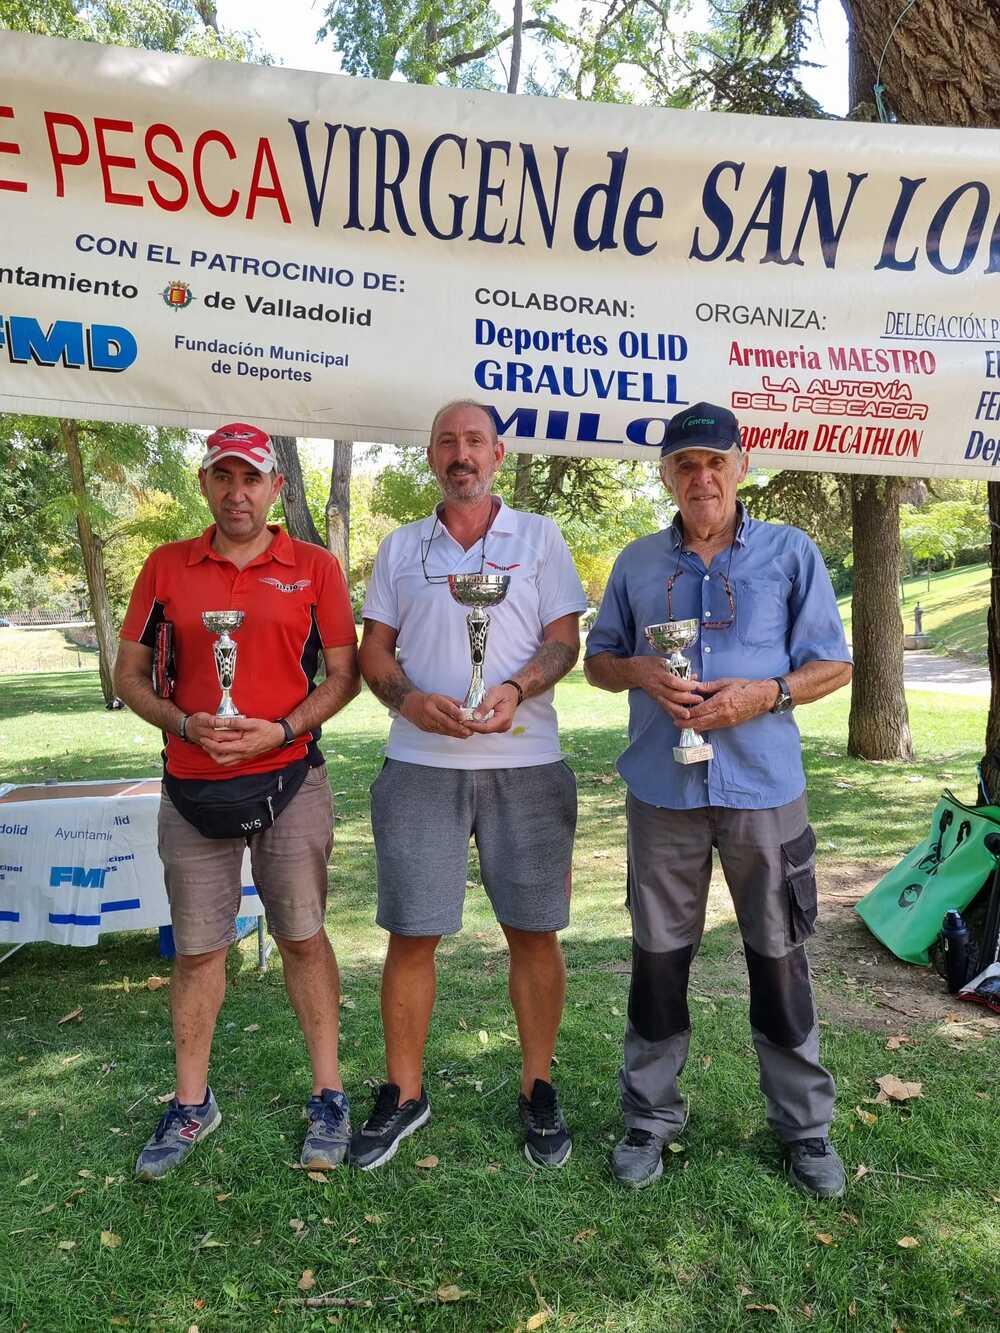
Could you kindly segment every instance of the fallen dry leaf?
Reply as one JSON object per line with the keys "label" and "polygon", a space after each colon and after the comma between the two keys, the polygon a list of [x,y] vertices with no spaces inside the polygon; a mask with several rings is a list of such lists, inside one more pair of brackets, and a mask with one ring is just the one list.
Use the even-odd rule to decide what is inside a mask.
{"label": "fallen dry leaf", "polygon": [[527,1319],[525,1326],[527,1333],[532,1333],[543,1326],[552,1316],[551,1310],[540,1310]]}
{"label": "fallen dry leaf", "polygon": [[100,1243],[102,1247],[111,1249],[118,1248],[122,1242],[121,1236],[110,1231],[102,1230],[100,1234]]}
{"label": "fallen dry leaf", "polygon": [[489,1173],[498,1173],[500,1170],[500,1163],[492,1162],[485,1167],[485,1171]]}
{"label": "fallen dry leaf", "polygon": [[856,1300],[850,1300],[848,1307],[848,1312],[849,1316],[854,1317],[857,1315],[858,1309],[858,1305]]}
{"label": "fallen dry leaf", "polygon": [[199,1327],[195,1324],[193,1324],[187,1329],[186,1333],[200,1333]]}
{"label": "fallen dry leaf", "polygon": [[155,1099],[157,1103],[164,1104],[172,1100],[175,1095],[175,1090],[171,1090],[163,1094],[157,1095]]}
{"label": "fallen dry leaf", "polygon": [[55,1210],[57,1206],[54,1202],[40,1209],[38,1213],[39,1216],[45,1215]]}
{"label": "fallen dry leaf", "polygon": [[989,1102],[992,1100],[991,1094],[987,1092],[978,1091],[974,1094],[977,1099],[982,1101]]}
{"label": "fallen dry leaf", "polygon": [[64,1206],[69,1207],[72,1205],[73,1201],[81,1196],[85,1193],[85,1189],[82,1186],[70,1192],[66,1197],[64,1201]]}
{"label": "fallen dry leaf", "polygon": [[90,1179],[94,1178],[94,1173],[88,1169],[81,1169],[77,1172],[79,1178]]}
{"label": "fallen dry leaf", "polygon": [[905,1044],[909,1044],[912,1040],[904,1034],[894,1034],[889,1037],[886,1043],[886,1050],[893,1051],[900,1049]]}
{"label": "fallen dry leaf", "polygon": [[840,1219],[852,1226],[856,1226],[860,1225],[860,1219],[854,1214],[848,1211],[844,1210],[839,1213]]}
{"label": "fallen dry leaf", "polygon": [[903,1236],[897,1240],[897,1246],[907,1249],[918,1248],[920,1243],[918,1239],[912,1236]]}
{"label": "fallen dry leaf", "polygon": [[311,1170],[307,1172],[308,1179],[320,1183],[326,1183],[328,1178],[326,1174],[321,1171]]}
{"label": "fallen dry leaf", "polygon": [[573,1242],[577,1244],[582,1243],[593,1238],[597,1233],[596,1229],[592,1228],[587,1228],[576,1233],[573,1238]]}
{"label": "fallen dry leaf", "polygon": [[146,988],[150,991],[154,991],[169,985],[169,979],[155,975],[151,975],[146,982]]}
{"label": "fallen dry leaf", "polygon": [[878,1077],[875,1081],[880,1089],[876,1101],[885,1102],[891,1101],[902,1102],[913,1098],[922,1097],[922,1082],[904,1082],[894,1075],[890,1074]]}
{"label": "fallen dry leaf", "polygon": [[298,1290],[305,1291],[311,1290],[316,1284],[314,1274],[314,1270],[310,1269],[306,1269],[302,1273],[300,1278],[297,1283]]}
{"label": "fallen dry leaf", "polygon": [[372,1215],[367,1214],[363,1216],[365,1222],[376,1226],[382,1222],[382,1218],[380,1215],[370,1214]]}
{"label": "fallen dry leaf", "polygon": [[456,1285],[450,1284],[439,1286],[436,1292],[437,1299],[442,1302],[447,1303],[457,1302],[469,1295],[469,1292],[461,1289]]}
{"label": "fallen dry leaf", "polygon": [[119,1175],[106,1175],[104,1179],[104,1186],[109,1187],[122,1182],[123,1177]]}
{"label": "fallen dry leaf", "polygon": [[292,1218],[289,1222],[290,1228],[297,1233],[302,1233],[305,1229],[306,1225],[304,1221],[298,1218]]}
{"label": "fallen dry leaf", "polygon": [[744,1284],[742,1284],[737,1288],[739,1296],[749,1296],[753,1294],[752,1289]]}
{"label": "fallen dry leaf", "polygon": [[196,1244],[195,1249],[225,1248],[225,1243],[213,1237],[210,1231]]}
{"label": "fallen dry leaf", "polygon": [[223,1193],[217,1193],[215,1196],[215,1201],[221,1203],[226,1201],[232,1197],[232,1192],[227,1192]]}
{"label": "fallen dry leaf", "polygon": [[874,1113],[867,1111],[862,1106],[856,1106],[854,1109],[857,1118],[870,1127],[877,1125],[877,1117]]}
{"label": "fallen dry leaf", "polygon": [[671,1153],[678,1154],[683,1153],[685,1150],[684,1145],[676,1141],[675,1141],[668,1144],[668,1149]]}
{"label": "fallen dry leaf", "polygon": [[82,1058],[82,1052],[79,1052],[63,1058],[61,1062],[62,1066],[66,1067],[72,1064]]}
{"label": "fallen dry leaf", "polygon": [[489,1035],[486,1030],[480,1029],[478,1033],[478,1038],[481,1044],[488,1044],[489,1039]]}
{"label": "fallen dry leaf", "polygon": [[768,1303],[763,1304],[748,1304],[743,1308],[748,1312],[765,1312],[780,1313],[778,1306]]}
{"label": "fallen dry leaf", "polygon": [[436,1168],[439,1164],[439,1158],[435,1155],[428,1155],[416,1161],[415,1166],[420,1169],[428,1170]]}
{"label": "fallen dry leaf", "polygon": [[201,1310],[205,1307],[205,1303],[204,1299],[199,1298],[195,1298],[192,1303],[193,1307],[197,1310]]}
{"label": "fallen dry leaf", "polygon": [[253,1024],[246,1025],[243,1029],[244,1032],[252,1033],[260,1030],[260,1024],[256,1023],[251,1023]]}
{"label": "fallen dry leaf", "polygon": [[853,1180],[858,1181],[868,1174],[870,1174],[870,1168],[863,1163],[858,1165]]}
{"label": "fallen dry leaf", "polygon": [[825,1246],[833,1246],[835,1243],[833,1235],[828,1233],[816,1232],[815,1237],[819,1242]]}
{"label": "fallen dry leaf", "polygon": [[83,1007],[79,1006],[66,1014],[57,1021],[57,1026],[67,1023],[74,1020],[82,1020],[83,1011]]}
{"label": "fallen dry leaf", "polygon": [[64,1251],[70,1251],[78,1246],[76,1240],[63,1240],[58,1242],[57,1248]]}
{"label": "fallen dry leaf", "polygon": [[811,1320],[813,1312],[813,1306],[807,1303],[801,1307],[803,1316],[808,1320]]}
{"label": "fallen dry leaf", "polygon": [[110,1318],[110,1323],[112,1326],[123,1327],[127,1327],[129,1324],[129,1320],[126,1316],[120,1315],[115,1315]]}
{"label": "fallen dry leaf", "polygon": [[27,1186],[38,1179],[39,1173],[37,1172],[33,1172],[18,1182],[18,1188]]}

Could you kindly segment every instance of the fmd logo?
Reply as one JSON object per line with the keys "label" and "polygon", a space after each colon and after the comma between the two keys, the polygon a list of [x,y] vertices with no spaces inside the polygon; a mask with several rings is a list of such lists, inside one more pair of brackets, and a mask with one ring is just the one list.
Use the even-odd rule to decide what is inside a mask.
{"label": "fmd logo", "polygon": [[46,331],[37,319],[21,316],[0,317],[0,347],[5,347],[10,361],[16,364],[29,364],[50,367],[60,364],[67,368],[80,369],[85,366],[90,370],[107,373],[122,373],[135,362],[138,353],[136,337],[125,327],[101,324],[87,325],[76,321],[58,320],[51,323]]}
{"label": "fmd logo", "polygon": [[95,868],[89,869],[82,867],[53,866],[50,870],[50,887],[58,887],[64,884],[68,884],[78,888],[103,888],[106,876],[109,872],[107,868]]}

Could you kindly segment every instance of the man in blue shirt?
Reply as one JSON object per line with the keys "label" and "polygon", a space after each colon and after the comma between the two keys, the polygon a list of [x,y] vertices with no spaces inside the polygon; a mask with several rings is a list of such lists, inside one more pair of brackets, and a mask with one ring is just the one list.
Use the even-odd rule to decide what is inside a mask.
{"label": "man in blue shirt", "polygon": [[[845,1188],[844,1168],[828,1137],[834,1102],[834,1081],[819,1062],[819,1035],[804,942],[815,929],[817,902],[814,861],[816,840],[808,821],[799,735],[792,709],[832,693],[851,679],[850,657],[828,574],[815,544],[797,528],[754,521],[736,498],[749,464],[735,416],[724,408],[701,402],[671,419],[661,451],[660,477],[677,502],[678,514],[669,528],[631,543],[617,559],[587,643],[585,669],[590,684],[615,692],[629,690],[629,743],[617,765],[627,785],[628,889],[633,931],[633,968],[620,1088],[626,1133],[611,1155],[612,1172],[621,1183],[641,1188],[662,1174],[662,1151],[684,1128],[687,1108],[677,1086],[689,1043],[688,976],[703,931],[713,849],[717,847],[743,937],[750,984],[750,1018],[769,1121],[784,1145],[790,1178],[797,1187],[819,1197],[837,1197]],[[684,651],[692,666],[691,680],[674,675],[646,641],[645,626],[680,620],[698,621],[697,641]],[[713,749],[711,760],[683,764],[672,757],[683,727],[693,727]]]}

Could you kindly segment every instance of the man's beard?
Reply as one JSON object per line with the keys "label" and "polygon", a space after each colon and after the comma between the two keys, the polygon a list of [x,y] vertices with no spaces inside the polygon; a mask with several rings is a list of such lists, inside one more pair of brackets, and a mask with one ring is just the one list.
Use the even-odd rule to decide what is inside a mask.
{"label": "man's beard", "polygon": [[473,480],[470,473],[463,473],[460,479],[451,479],[447,473],[439,482],[443,494],[447,499],[472,502],[481,500],[491,493],[492,475],[480,474]]}

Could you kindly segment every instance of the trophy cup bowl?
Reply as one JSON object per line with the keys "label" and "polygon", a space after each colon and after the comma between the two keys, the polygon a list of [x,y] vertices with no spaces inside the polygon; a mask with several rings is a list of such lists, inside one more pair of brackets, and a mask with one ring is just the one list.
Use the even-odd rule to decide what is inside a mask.
{"label": "trophy cup bowl", "polygon": [[245,612],[225,609],[225,611],[210,611],[202,613],[202,622],[206,629],[220,636],[213,645],[213,653],[222,694],[215,715],[217,719],[227,719],[243,716],[232,697],[231,692],[234,680],[238,646],[230,637],[230,631],[238,630],[245,620]]}
{"label": "trophy cup bowl", "polygon": [[[664,663],[668,670],[685,680],[690,679],[691,664],[681,651],[697,643],[700,631],[700,622],[694,618],[645,626],[645,638],[653,651],[664,659]],[[677,763],[690,764],[710,760],[713,755],[712,746],[704,741],[701,735],[688,726],[681,729],[678,746],[673,747],[673,758]]]}
{"label": "trophy cup bowl", "polygon": [[[461,605],[472,608],[466,617],[472,662],[472,679],[461,709],[462,720],[469,721],[473,719],[487,692],[483,677],[483,669],[490,619],[484,608],[499,604],[506,597],[510,582],[510,575],[459,574],[449,576],[448,585],[452,598]],[[480,721],[488,721],[492,713]]]}

